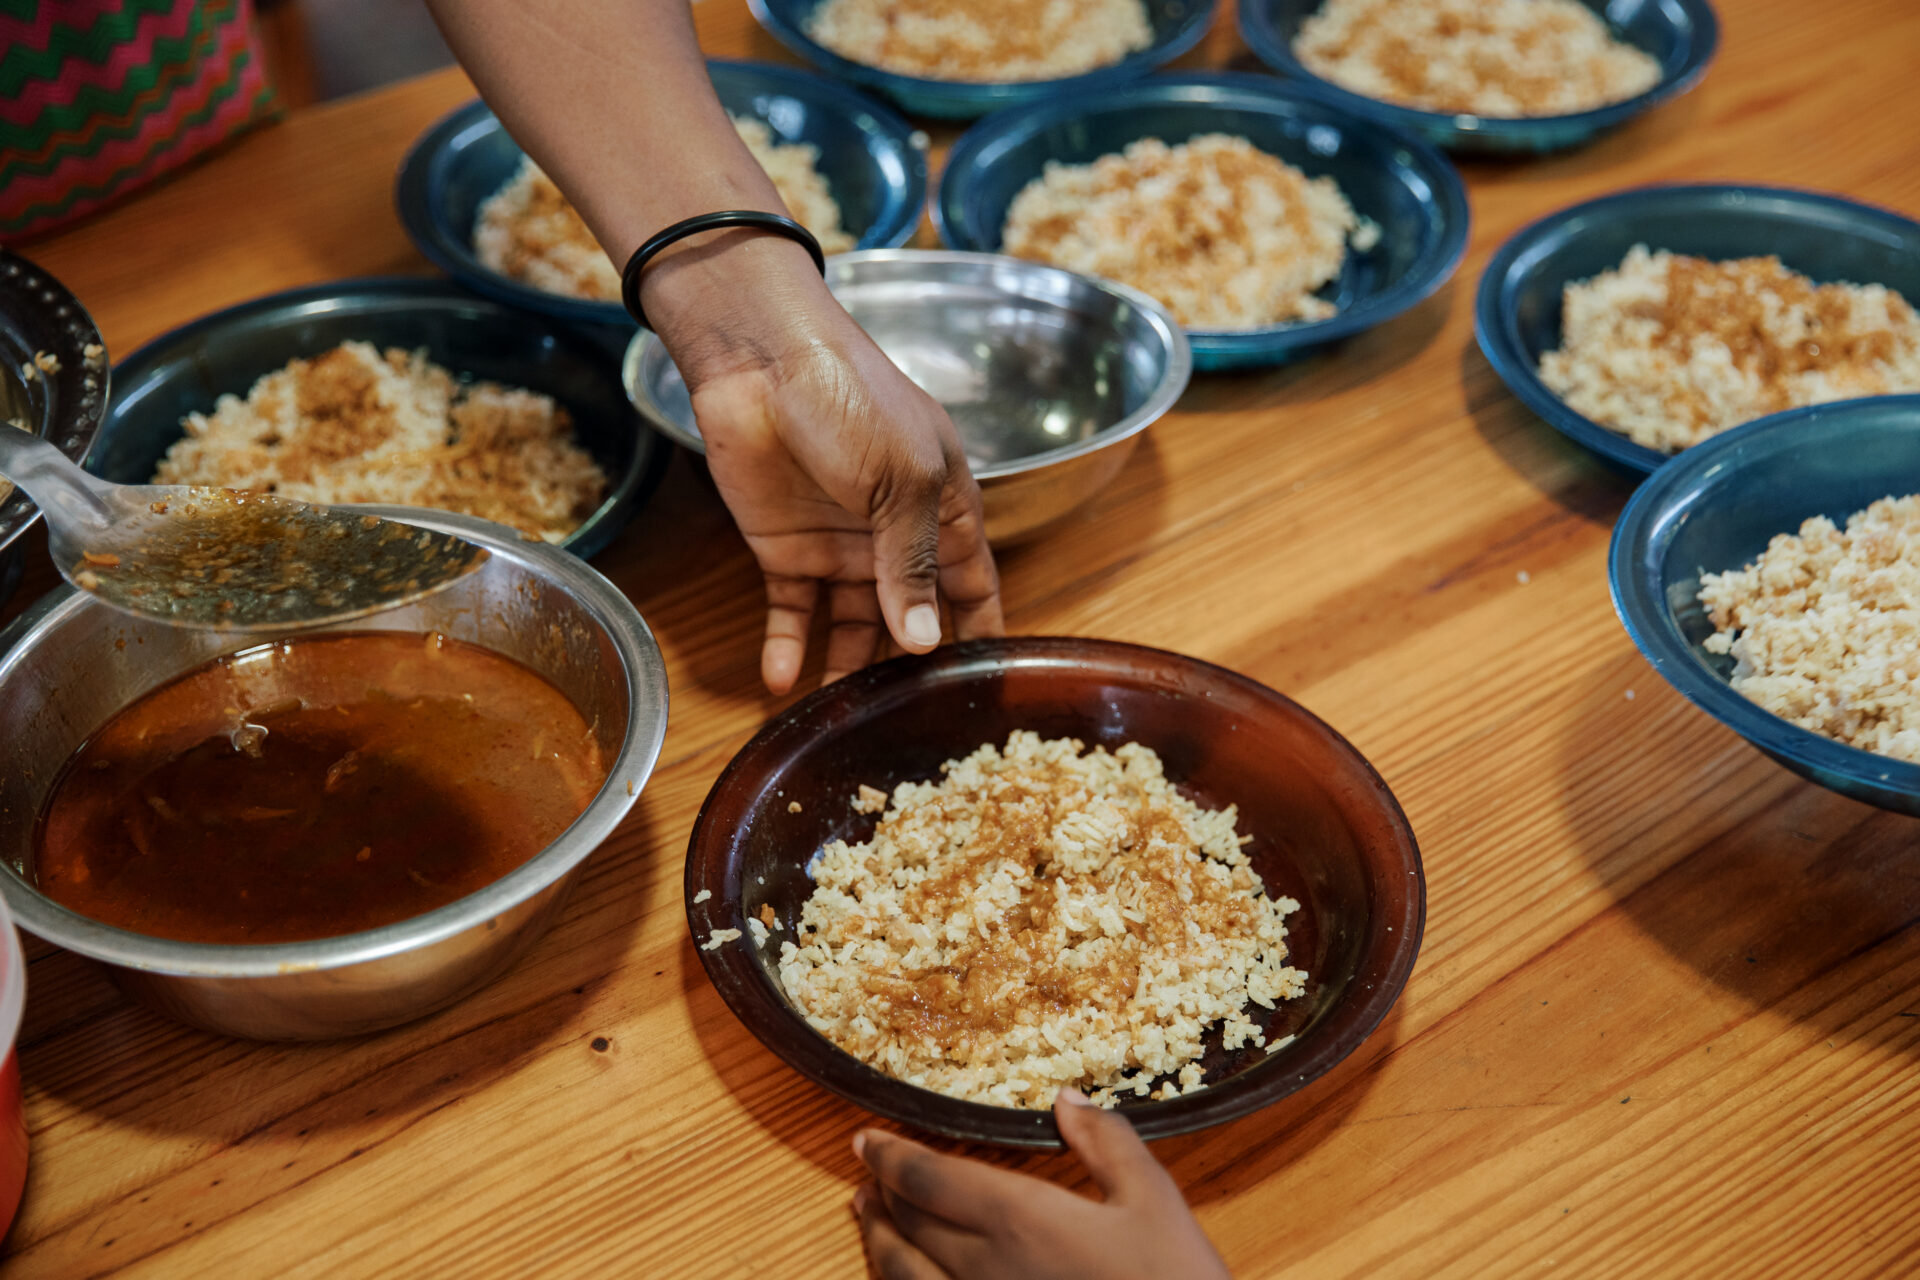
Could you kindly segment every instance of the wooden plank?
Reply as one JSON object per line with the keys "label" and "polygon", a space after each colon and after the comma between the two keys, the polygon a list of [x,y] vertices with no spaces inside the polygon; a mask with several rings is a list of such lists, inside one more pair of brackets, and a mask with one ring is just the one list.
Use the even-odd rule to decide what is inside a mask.
{"label": "wooden plank", "polygon": [[[1912,825],[1802,784],[1688,706],[1643,665],[1613,618],[1604,583],[1605,540],[1630,486],[1541,425],[1507,395],[1472,345],[1470,299],[1486,256],[1520,225],[1575,200],[1644,182],[1718,177],[1813,186],[1920,213],[1920,153],[1905,116],[1920,10],[1902,0],[1726,0],[1723,49],[1701,89],[1581,151],[1541,160],[1467,163],[1475,220],[1468,257],[1453,285],[1407,316],[1325,354],[1276,371],[1200,377],[1108,491],[1061,531],[1002,559],[1012,629],[1109,636],[1171,647],[1232,666],[1298,697],[1350,736],[1395,787],[1421,838],[1431,886],[1426,950],[1402,1004],[1353,1060],[1258,1117],[1158,1148],[1239,1276],[1892,1275],[1920,1267],[1920,889]],[[781,704],[757,687],[758,578],[711,487],[681,460],[653,504],[596,563],[631,595],[662,639],[676,703],[662,764],[632,817],[595,857],[558,925],[514,971],[469,1001],[417,1025],[343,1045],[259,1047],[203,1036],[131,1007],[82,961],[35,944],[23,1054],[35,1166],[8,1260],[18,1275],[638,1271],[651,1275],[858,1274],[848,1139],[864,1115],[798,1079],[740,1028],[703,979],[679,903],[680,863],[692,814],[729,755]],[[297,114],[105,216],[24,249],[76,288],[119,353],[209,309],[280,288],[349,275],[425,271],[391,211],[391,175],[412,138],[472,92],[455,71]],[[714,53],[787,59],[734,0],[700,0],[695,19]],[[1246,65],[1227,11],[1190,65]],[[996,1162],[1081,1185],[1070,1160],[990,1153]]]}

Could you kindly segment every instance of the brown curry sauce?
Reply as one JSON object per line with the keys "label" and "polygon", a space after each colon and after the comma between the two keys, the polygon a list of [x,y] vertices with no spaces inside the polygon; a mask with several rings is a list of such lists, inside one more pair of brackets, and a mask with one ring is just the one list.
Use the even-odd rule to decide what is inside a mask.
{"label": "brown curry sauce", "polygon": [[512,659],[434,634],[358,632],[264,645],[222,658],[141,697],[110,720],[76,752],[55,784],[36,828],[34,879],[48,897],[98,921],[147,935],[207,943],[264,943],[308,940],[378,927],[430,911],[493,883],[551,843],[583,810],[606,777],[598,741],[572,702],[545,679]]}

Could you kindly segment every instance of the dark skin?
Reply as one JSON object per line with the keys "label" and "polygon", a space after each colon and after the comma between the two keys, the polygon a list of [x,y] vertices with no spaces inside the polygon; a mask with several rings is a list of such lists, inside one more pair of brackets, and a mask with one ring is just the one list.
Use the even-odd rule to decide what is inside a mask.
{"label": "dark skin", "polygon": [[855,1135],[854,1148],[873,1178],[855,1191],[854,1203],[871,1266],[881,1280],[1165,1280],[1229,1280],[1229,1273],[1186,1205],[1177,1186],[1121,1114],[1096,1107],[1075,1091],[1065,1090],[1055,1099],[1054,1116],[1065,1141],[1089,1172],[1104,1198],[1095,1201],[1033,1178],[934,1151],[902,1137],[873,1129]]}
{"label": "dark skin", "polygon": [[[651,261],[642,278],[641,304],[687,382],[714,478],[763,572],[768,609],[760,672],[769,690],[785,694],[799,679],[816,611],[829,618],[824,677],[829,682],[875,659],[885,637],[906,652],[927,652],[942,639],[942,604],[958,640],[1003,631],[996,569],[985,537],[979,492],[946,412],[899,371],[834,300],[803,247],[762,233],[727,229],[681,240]],[[712,90],[684,0],[428,0],[443,33],[512,135],[567,194],[616,265],[658,229],[694,215],[727,208],[785,212],[773,185],[740,140]]]}
{"label": "dark skin", "polygon": [[[886,641],[914,654],[935,648],[945,628],[958,640],[1003,632],[998,576],[985,536],[980,496],[949,415],[890,362],[830,294],[805,250],[785,239],[730,229],[681,240],[652,261],[642,279],[641,304],[688,384],[714,480],[762,570],[768,606],[760,673],[769,690],[784,694],[797,684],[817,614],[828,619],[823,679],[831,681],[872,661]],[[768,178],[745,148],[712,91],[684,0],[427,0],[449,43],[513,136],[567,195],[617,266],[658,229],[719,208],[785,211]],[[1179,1193],[1123,1119],[1087,1107],[1060,1113],[1062,1131],[1108,1195],[1105,1204],[875,1131],[863,1135],[865,1156],[884,1189],[862,1212],[863,1230],[884,1276],[1225,1276]],[[1005,1224],[980,1216],[992,1205]],[[1145,1259],[1159,1270],[1128,1270]]]}

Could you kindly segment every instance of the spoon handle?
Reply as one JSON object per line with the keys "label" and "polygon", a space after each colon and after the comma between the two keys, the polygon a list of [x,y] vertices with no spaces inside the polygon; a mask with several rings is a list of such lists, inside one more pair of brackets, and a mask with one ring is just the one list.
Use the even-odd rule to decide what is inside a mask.
{"label": "spoon handle", "polygon": [[87,474],[49,441],[12,426],[0,425],[0,475],[24,490],[53,522],[91,528],[103,527],[111,522],[112,512],[105,498],[109,490],[105,483]]}

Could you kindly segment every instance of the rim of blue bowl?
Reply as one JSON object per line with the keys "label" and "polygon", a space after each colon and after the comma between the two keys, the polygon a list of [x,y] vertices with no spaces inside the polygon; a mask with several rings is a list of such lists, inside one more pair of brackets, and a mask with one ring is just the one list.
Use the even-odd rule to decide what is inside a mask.
{"label": "rim of blue bowl", "polygon": [[1010,137],[1082,118],[1106,106],[1159,102],[1203,105],[1226,100],[1229,94],[1295,107],[1304,106],[1335,120],[1343,131],[1373,134],[1382,145],[1406,149],[1434,195],[1423,207],[1439,213],[1440,233],[1428,251],[1402,279],[1321,321],[1283,323],[1249,329],[1184,329],[1196,356],[1284,359],[1296,352],[1357,334],[1399,315],[1435,293],[1453,274],[1465,254],[1471,213],[1466,190],[1457,170],[1438,148],[1400,129],[1353,115],[1311,86],[1291,85],[1255,73],[1217,72],[1164,75],[1121,87],[1096,99],[1055,100],[998,112],[967,130],[951,148],[932,207],[941,242],[956,250],[1000,253],[998,228],[988,245],[958,213],[979,152],[1005,144]]}
{"label": "rim of blue bowl", "polygon": [[[359,297],[406,297],[499,309],[515,320],[521,318],[499,300],[478,296],[449,280],[403,276],[374,276],[349,278],[270,293],[224,307],[162,333],[113,364],[112,373],[117,393],[138,392],[144,365],[163,356],[171,348],[206,331],[224,328],[255,313],[352,296]],[[634,412],[634,453],[623,474],[611,477],[609,491],[595,511],[556,546],[585,560],[607,546],[660,483],[673,454]],[[609,377],[619,385],[619,350],[589,330],[555,321],[554,328],[577,345],[605,354]],[[117,398],[102,420],[90,462],[109,433],[121,398]],[[483,370],[457,369],[454,374],[485,377]],[[622,389],[619,402],[632,408]],[[233,393],[244,395],[246,388],[236,388]]]}
{"label": "rim of blue bowl", "polygon": [[1574,441],[1622,469],[1643,475],[1652,474],[1701,444],[1671,455],[1638,443],[1572,409],[1541,380],[1518,330],[1512,293],[1534,265],[1545,243],[1563,226],[1578,219],[1618,222],[1618,208],[1664,197],[1717,202],[1732,197],[1756,197],[1802,205],[1812,210],[1842,210],[1855,217],[1863,215],[1920,239],[1920,224],[1894,211],[1838,195],[1796,187],[1738,183],[1649,184],[1615,192],[1557,210],[1524,226],[1497,249],[1482,272],[1475,299],[1475,338],[1482,353],[1509,390],[1539,417]]}
{"label": "rim of blue bowl", "polygon": [[1165,38],[1110,65],[1052,80],[987,82],[942,80],[892,72],[844,57],[817,43],[799,26],[773,10],[766,0],[748,0],[748,7],[763,29],[790,51],[837,78],[881,91],[912,110],[942,118],[967,118],[1060,95],[1079,94],[1142,78],[1194,48],[1212,27],[1219,0],[1204,0]]}
{"label": "rim of blue bowl", "polygon": [[[419,252],[440,269],[475,292],[513,306],[577,322],[638,328],[619,302],[574,298],[533,287],[485,267],[473,249],[471,227],[462,233],[441,216],[439,161],[456,140],[473,130],[504,129],[484,100],[477,98],[450,111],[411,145],[396,175],[393,198],[404,229]],[[711,74],[748,73],[835,104],[849,118],[864,112],[879,124],[876,134],[896,142],[906,171],[906,185],[891,216],[863,232],[855,248],[891,248],[906,244],[918,230],[928,195],[927,151],[914,143],[915,128],[891,108],[847,86],[805,70],[762,61],[713,58],[706,62]]]}
{"label": "rim of blue bowl", "polygon": [[[1920,766],[1842,743],[1788,721],[1742,696],[1701,660],[1680,629],[1669,604],[1665,560],[1673,538],[1701,501],[1704,484],[1738,469],[1737,453],[1751,440],[1802,431],[1811,420],[1863,413],[1909,413],[1920,433],[1920,394],[1846,400],[1793,409],[1756,419],[1689,448],[1638,486],[1616,522],[1608,553],[1609,590],[1615,611],[1631,640],[1656,672],[1692,703],[1757,748],[1807,770],[1857,782],[1864,791],[1920,795]],[[1794,532],[1802,520],[1822,512],[1809,510],[1777,533]],[[1749,559],[1738,564],[1702,567],[1712,573],[1742,568]]]}
{"label": "rim of blue bowl", "polygon": [[1704,75],[1718,50],[1720,30],[1717,14],[1707,0],[1672,0],[1691,20],[1699,38],[1691,42],[1682,61],[1645,93],[1587,111],[1550,116],[1496,117],[1430,111],[1398,105],[1362,95],[1320,77],[1300,63],[1272,20],[1271,6],[1258,0],[1245,0],[1237,8],[1237,24],[1243,40],[1258,59],[1278,73],[1307,81],[1356,113],[1378,121],[1417,131],[1428,137],[1447,135],[1454,144],[1470,144],[1475,140],[1526,147],[1564,132],[1567,138],[1548,149],[1570,148],[1692,89]]}

